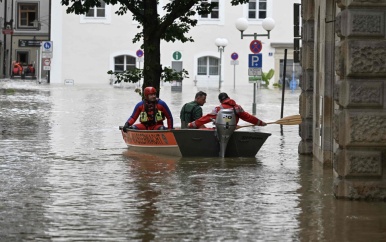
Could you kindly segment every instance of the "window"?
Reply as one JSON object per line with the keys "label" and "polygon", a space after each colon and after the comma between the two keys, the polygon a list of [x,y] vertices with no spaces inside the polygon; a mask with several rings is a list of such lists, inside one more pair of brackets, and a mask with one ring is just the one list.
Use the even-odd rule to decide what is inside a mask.
{"label": "window", "polygon": [[127,70],[131,70],[136,68],[136,58],[132,56],[126,55],[119,55],[121,56],[116,56],[114,59],[114,71],[117,72],[122,72]]}
{"label": "window", "polygon": [[198,58],[198,63],[197,67],[198,67],[197,71],[197,75],[219,75],[219,59],[214,57],[206,56],[204,57],[202,57]]}
{"label": "window", "polygon": [[18,3],[18,16],[17,27],[19,28],[32,29],[36,29],[36,27],[34,27],[34,21],[38,19],[38,4],[36,3]]}
{"label": "window", "polygon": [[215,4],[215,6],[210,14],[205,14],[201,15],[201,18],[204,19],[219,19],[219,0],[207,0],[207,2],[210,2]]}
{"label": "window", "polygon": [[101,6],[100,7],[96,7],[96,6],[89,9],[89,10],[86,14],[80,15],[80,23],[85,23],[110,24],[111,22],[111,5],[107,4],[103,1],[100,1]]}
{"label": "window", "polygon": [[248,18],[251,19],[265,19],[267,16],[267,0],[250,0],[248,6]]}
{"label": "window", "polygon": [[22,65],[25,66],[29,64],[29,55],[28,51],[16,51],[17,61],[18,62]]}
{"label": "window", "polygon": [[90,8],[90,9],[86,15],[87,19],[88,17],[95,18],[104,18],[106,15],[106,5],[104,1],[102,1],[100,2],[101,6],[100,7],[96,7]]}

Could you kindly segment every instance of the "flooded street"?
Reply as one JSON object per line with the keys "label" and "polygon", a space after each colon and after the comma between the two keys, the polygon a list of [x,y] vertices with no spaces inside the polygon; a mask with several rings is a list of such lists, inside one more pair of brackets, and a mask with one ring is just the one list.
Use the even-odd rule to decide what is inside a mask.
{"label": "flooded street", "polygon": [[[0,241],[386,241],[386,203],[336,200],[332,194],[333,178],[332,169],[324,169],[310,156],[302,156],[297,153],[299,141],[298,126],[283,126],[283,133],[278,125],[274,124],[264,127],[244,128],[272,133],[255,158],[188,158],[160,156],[133,152],[127,149],[118,127],[126,121],[140,97],[133,88],[115,88],[109,85],[92,86],[52,85],[13,81],[0,83]],[[217,98],[218,90],[184,85],[182,92],[171,92],[170,86],[162,86],[160,98],[168,104],[174,116],[176,128],[180,125],[179,110],[184,103],[192,100],[199,89],[208,93],[207,102],[203,108],[205,114],[219,104]],[[256,101],[257,116],[264,121],[274,121],[280,118],[282,92],[278,89],[258,89]],[[239,87],[224,87],[224,91],[247,111],[252,113],[253,89],[253,84]],[[299,114],[299,91],[286,90],[284,116]]]}

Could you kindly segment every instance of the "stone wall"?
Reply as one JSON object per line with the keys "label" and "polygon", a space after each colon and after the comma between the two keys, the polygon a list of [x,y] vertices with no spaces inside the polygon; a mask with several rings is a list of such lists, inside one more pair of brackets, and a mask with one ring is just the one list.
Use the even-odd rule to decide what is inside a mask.
{"label": "stone wall", "polygon": [[338,108],[335,112],[334,137],[339,146],[335,154],[334,164],[335,180],[334,192],[337,197],[356,199],[386,199],[386,164],[385,160],[386,150],[386,102],[385,98],[386,64],[386,53],[385,24],[386,0],[370,1],[347,0],[336,2],[341,11],[336,18],[336,32],[339,38],[336,48],[336,72],[339,77],[336,86],[336,101]]}

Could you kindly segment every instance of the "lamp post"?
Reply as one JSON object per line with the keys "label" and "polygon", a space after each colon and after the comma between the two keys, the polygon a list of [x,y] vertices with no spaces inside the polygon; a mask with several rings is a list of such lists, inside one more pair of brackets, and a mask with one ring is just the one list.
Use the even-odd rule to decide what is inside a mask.
{"label": "lamp post", "polygon": [[[244,18],[238,18],[235,24],[237,29],[241,32],[241,39],[243,39],[243,37],[247,37],[249,36],[254,37],[254,40],[256,40],[258,36],[261,37],[268,37],[269,40],[270,38],[270,31],[274,28],[275,24],[275,21],[271,18],[265,18],[262,23],[263,28],[267,31],[267,34],[259,34],[255,33],[251,34],[244,34],[244,32],[248,27],[248,20]],[[254,83],[253,103],[252,108],[252,112],[254,116],[256,113],[256,83]]]}
{"label": "lamp post", "polygon": [[218,47],[218,51],[220,52],[219,67],[219,90],[221,90],[221,75],[222,59],[222,54],[224,51],[224,50],[228,43],[228,40],[224,38],[217,38],[215,41],[216,46]]}

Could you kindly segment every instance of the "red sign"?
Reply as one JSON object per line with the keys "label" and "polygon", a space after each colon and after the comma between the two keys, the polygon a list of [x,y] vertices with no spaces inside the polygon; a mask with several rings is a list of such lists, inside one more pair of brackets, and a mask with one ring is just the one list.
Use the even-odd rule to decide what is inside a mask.
{"label": "red sign", "polygon": [[258,40],[254,40],[252,42],[251,40],[250,46],[250,50],[253,52],[251,53],[257,54],[261,52],[262,48],[262,42]]}
{"label": "red sign", "polygon": [[14,33],[13,29],[3,29],[2,32],[4,34],[8,34],[12,35]]}
{"label": "red sign", "polygon": [[51,63],[50,58],[42,58],[43,66],[50,66]]}

